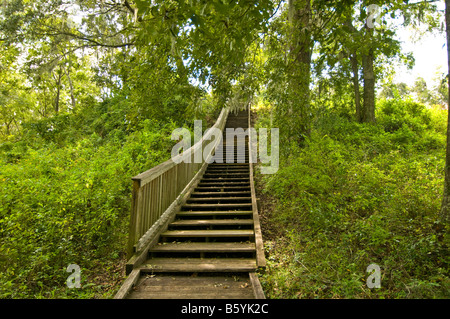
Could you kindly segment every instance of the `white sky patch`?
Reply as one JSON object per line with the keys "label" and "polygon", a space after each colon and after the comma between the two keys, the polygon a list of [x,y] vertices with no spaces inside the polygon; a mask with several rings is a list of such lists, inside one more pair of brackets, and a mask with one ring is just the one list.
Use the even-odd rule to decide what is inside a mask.
{"label": "white sky patch", "polygon": [[[445,32],[426,32],[421,38],[417,39],[415,32],[410,28],[402,28],[398,30],[398,37],[402,44],[402,53],[412,52],[415,59],[415,63],[412,70],[408,70],[406,66],[399,66],[395,69],[396,73],[393,81],[397,83],[403,82],[410,86],[412,86],[418,77],[422,77],[427,83],[428,88],[437,85],[440,80],[448,73],[447,60],[447,45]],[[444,10],[444,1],[437,3],[438,10]],[[442,22],[445,22],[442,16]]]}
{"label": "white sky patch", "polygon": [[412,70],[408,70],[405,66],[401,66],[396,69],[395,82],[403,82],[409,85],[413,84],[417,77],[423,77],[429,87],[436,82],[436,78],[442,76],[447,73],[447,50],[445,34],[428,34],[420,40],[415,43],[409,39],[408,32],[405,30],[400,38],[402,41],[402,52],[412,52],[415,59],[415,64]]}

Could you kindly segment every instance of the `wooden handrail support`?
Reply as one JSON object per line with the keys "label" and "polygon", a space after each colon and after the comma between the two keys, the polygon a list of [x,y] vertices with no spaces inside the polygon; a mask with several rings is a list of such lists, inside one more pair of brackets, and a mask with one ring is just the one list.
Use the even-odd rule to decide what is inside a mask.
{"label": "wooden handrail support", "polygon": [[[133,184],[127,255],[126,273],[129,274],[145,260],[149,248],[158,242],[160,234],[167,229],[168,224],[173,220],[176,214],[189,197],[191,193],[200,180],[207,166],[208,161],[214,153],[222,138],[215,140],[211,152],[206,159],[203,155],[201,163],[194,163],[194,154],[201,148],[202,154],[206,145],[209,145],[213,133],[210,129],[202,139],[178,156],[140,174],[132,178]],[[213,127],[223,131],[229,112],[229,108],[223,108]],[[178,160],[190,158],[192,160],[188,163]]]}
{"label": "wooden handrail support", "polygon": [[[257,205],[255,186],[254,181],[254,177],[253,162],[256,162],[257,154],[254,154],[257,141],[252,139],[255,137],[249,133],[249,163],[250,181],[252,204],[252,209],[253,215],[255,236],[256,256],[256,260],[258,268],[266,268],[266,262],[263,243],[262,233],[259,216]],[[248,126],[250,132],[251,124],[251,108],[249,105],[248,110]]]}

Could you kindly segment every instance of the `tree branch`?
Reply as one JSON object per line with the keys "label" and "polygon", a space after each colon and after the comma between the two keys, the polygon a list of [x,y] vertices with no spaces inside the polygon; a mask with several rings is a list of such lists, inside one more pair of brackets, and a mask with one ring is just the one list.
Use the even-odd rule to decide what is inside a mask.
{"label": "tree branch", "polygon": [[137,16],[138,9],[137,8],[133,8],[128,2],[128,0],[124,0],[123,6],[124,6],[129,10],[127,11],[131,12],[137,21],[142,22],[142,18]]}
{"label": "tree branch", "polygon": [[[87,46],[97,47],[118,48],[135,45],[135,41],[133,40],[129,42],[114,44],[103,43],[93,39],[83,34],[80,34],[80,35],[70,32],[58,30],[54,31],[54,33],[45,33],[42,35],[50,36],[54,36],[63,35],[68,36],[72,38],[90,43],[91,44]],[[113,37],[116,35],[120,34],[123,30],[121,31],[116,33],[116,34],[108,36],[109,37]]]}

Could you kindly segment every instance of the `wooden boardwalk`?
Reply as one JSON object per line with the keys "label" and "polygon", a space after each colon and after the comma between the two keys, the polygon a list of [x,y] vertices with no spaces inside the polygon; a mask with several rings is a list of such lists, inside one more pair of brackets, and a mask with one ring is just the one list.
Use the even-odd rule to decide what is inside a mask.
{"label": "wooden boardwalk", "polygon": [[[245,150],[238,149],[236,140],[227,140],[226,130],[223,130],[223,139],[219,147],[223,147],[224,163],[212,163],[207,165],[203,174],[194,185],[183,203],[163,230],[158,234],[158,238],[145,252],[144,257],[140,257],[128,269],[130,274],[115,298],[186,298],[190,299],[215,298],[240,299],[265,298],[255,272],[259,268],[265,267],[265,262],[253,181],[253,168],[249,160],[250,153],[248,141],[249,137],[241,134],[245,140]],[[244,110],[227,116],[225,128],[240,128],[247,129],[249,125],[248,111]],[[225,161],[231,154],[234,158],[233,164]],[[235,143],[233,149],[227,148],[227,144]]]}

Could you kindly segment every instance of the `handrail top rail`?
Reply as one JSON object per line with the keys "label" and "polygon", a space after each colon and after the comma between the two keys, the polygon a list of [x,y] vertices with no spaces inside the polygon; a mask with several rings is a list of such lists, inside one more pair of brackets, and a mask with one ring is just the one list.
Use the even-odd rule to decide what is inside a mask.
{"label": "handrail top rail", "polygon": [[[133,181],[139,182],[139,187],[144,185],[163,174],[178,164],[171,158],[170,159],[156,166],[133,177],[132,178]],[[207,130],[206,135],[196,143],[187,150],[176,156],[179,158],[191,155],[195,150],[203,145],[203,140],[209,140],[214,130]],[[212,128],[218,128],[225,115],[229,112],[229,107],[223,107],[218,118]]]}

